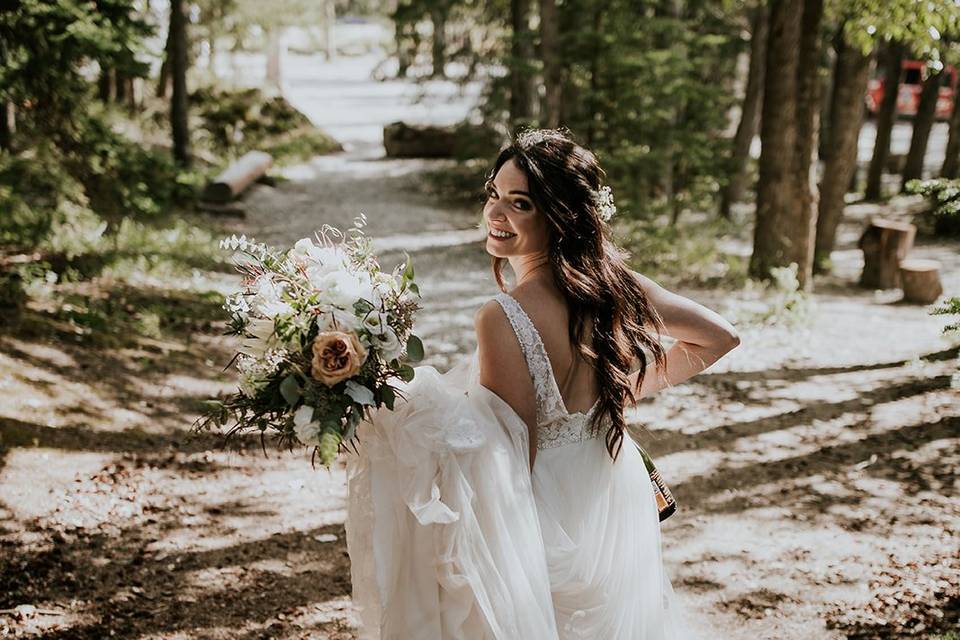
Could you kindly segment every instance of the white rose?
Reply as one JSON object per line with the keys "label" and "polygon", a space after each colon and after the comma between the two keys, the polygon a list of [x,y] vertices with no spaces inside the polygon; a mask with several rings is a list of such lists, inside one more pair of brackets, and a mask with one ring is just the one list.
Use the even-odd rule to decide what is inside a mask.
{"label": "white rose", "polygon": [[399,357],[405,352],[405,345],[401,344],[400,340],[393,329],[387,326],[382,334],[374,338],[375,345],[382,353],[386,361],[389,361]]}
{"label": "white rose", "polygon": [[313,407],[302,405],[294,414],[295,433],[298,439],[305,445],[319,445],[321,432],[320,423],[311,419],[314,411]]}
{"label": "white rose", "polygon": [[386,329],[389,329],[389,327],[386,315],[380,312],[374,311],[370,311],[362,321],[363,326],[371,335],[376,336],[382,335]]}

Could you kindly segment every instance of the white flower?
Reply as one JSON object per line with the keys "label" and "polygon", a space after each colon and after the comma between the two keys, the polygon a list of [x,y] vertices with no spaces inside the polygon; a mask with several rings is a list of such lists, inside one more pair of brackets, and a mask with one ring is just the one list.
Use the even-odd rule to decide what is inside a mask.
{"label": "white flower", "polygon": [[388,320],[385,314],[375,311],[370,311],[365,317],[362,322],[363,326],[371,335],[376,336],[382,335],[386,329],[389,329]]}
{"label": "white flower", "polygon": [[[311,280],[311,285],[321,292],[323,301],[329,304],[345,308],[351,308],[356,301],[362,298],[372,302],[373,292],[373,286],[368,273],[356,273],[345,270],[340,270],[325,274],[316,281]],[[308,279],[310,274],[308,269]]]}
{"label": "white flower", "polygon": [[373,405],[375,404],[373,392],[368,388],[352,381],[347,381],[345,385],[345,393],[355,401],[364,405]]}
{"label": "white flower", "polygon": [[249,301],[249,307],[254,313],[267,318],[273,318],[278,315],[289,314],[293,312],[292,306],[282,300],[282,295],[286,289],[284,284],[275,282],[266,274],[258,277],[254,288],[255,292]]}
{"label": "white flower", "polygon": [[344,268],[348,265],[347,255],[338,246],[318,246],[310,238],[304,238],[297,241],[289,255],[303,263],[310,268],[317,268],[322,272],[327,272]]}
{"label": "white flower", "polygon": [[320,441],[321,429],[320,422],[312,419],[314,408],[303,404],[294,414],[294,430],[297,437],[304,445],[319,445]]}
{"label": "white flower", "polygon": [[274,334],[274,320],[266,318],[253,318],[245,329],[249,335],[242,343],[240,352],[255,358],[261,358],[271,348],[278,346],[277,338]]}
{"label": "white flower", "polygon": [[609,221],[617,210],[615,205],[611,188],[605,184],[598,191],[594,192],[600,218],[605,221]]}
{"label": "white flower", "polygon": [[252,399],[264,388],[268,385],[279,366],[287,354],[285,350],[270,350],[264,354],[263,358],[259,359],[246,355],[240,355],[236,362],[236,367],[240,375],[239,384],[240,393]]}
{"label": "white flower", "polygon": [[382,334],[374,338],[374,345],[383,355],[387,362],[400,357],[405,351],[405,346],[400,341],[395,331],[391,327],[387,326]]}
{"label": "white flower", "polygon": [[321,314],[317,319],[317,324],[320,331],[347,331],[358,333],[362,326],[362,321],[352,311],[333,307]]}

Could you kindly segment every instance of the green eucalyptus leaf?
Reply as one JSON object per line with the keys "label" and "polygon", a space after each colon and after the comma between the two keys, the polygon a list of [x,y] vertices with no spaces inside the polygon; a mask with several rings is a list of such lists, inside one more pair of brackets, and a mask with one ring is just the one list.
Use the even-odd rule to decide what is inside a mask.
{"label": "green eucalyptus leaf", "polygon": [[380,395],[381,401],[389,410],[393,410],[396,397],[395,393],[392,387],[388,386],[384,386],[380,391]]}
{"label": "green eucalyptus leaf", "polygon": [[302,395],[301,389],[296,377],[294,374],[290,374],[282,381],[279,387],[280,392],[284,399],[290,406],[294,406],[300,399]]}
{"label": "green eucalyptus leaf", "polygon": [[424,347],[420,338],[415,335],[411,334],[407,341],[406,350],[408,359],[413,362],[420,362],[424,357]]}

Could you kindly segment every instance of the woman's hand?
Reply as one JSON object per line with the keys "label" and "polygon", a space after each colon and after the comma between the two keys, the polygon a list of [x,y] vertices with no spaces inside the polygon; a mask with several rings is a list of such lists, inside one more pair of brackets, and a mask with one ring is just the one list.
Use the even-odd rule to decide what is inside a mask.
{"label": "woman's hand", "polygon": [[[635,399],[651,395],[668,386],[672,386],[690,378],[706,369],[739,344],[740,340],[736,330],[729,322],[713,311],[689,299],[669,291],[647,277],[634,272],[651,303],[664,321],[664,333],[678,340],[666,351],[666,368],[659,371],[654,362],[648,362],[646,373]],[[631,389],[636,390],[639,371],[630,374]]]}

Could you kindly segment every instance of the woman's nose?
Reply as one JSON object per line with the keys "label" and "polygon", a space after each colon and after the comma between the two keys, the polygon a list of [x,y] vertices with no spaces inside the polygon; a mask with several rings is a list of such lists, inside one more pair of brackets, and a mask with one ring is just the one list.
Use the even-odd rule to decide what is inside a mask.
{"label": "woman's nose", "polygon": [[500,207],[500,203],[498,202],[492,205],[489,210],[488,215],[489,219],[501,221],[506,219],[505,213],[503,211]]}

